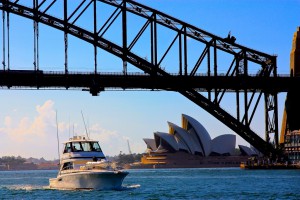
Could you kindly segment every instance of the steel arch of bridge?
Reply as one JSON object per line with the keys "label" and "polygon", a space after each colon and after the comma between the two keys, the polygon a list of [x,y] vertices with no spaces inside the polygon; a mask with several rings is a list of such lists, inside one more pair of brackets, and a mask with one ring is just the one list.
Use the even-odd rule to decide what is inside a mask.
{"label": "steel arch of bridge", "polygon": [[[33,0],[31,5],[21,4],[19,0],[12,1],[8,0],[0,0],[0,8],[3,12],[3,41],[10,35],[5,36],[5,23],[9,29],[9,14],[15,14],[33,20],[34,24],[34,68],[32,73],[9,70],[9,60],[5,61],[5,57],[9,57],[9,50],[4,52],[3,69],[0,76],[9,82],[9,77],[16,77],[20,76],[20,80],[28,78],[32,76],[47,80],[52,74],[39,71],[39,24],[41,23],[64,32],[65,42],[65,67],[62,78],[72,80],[73,75],[68,68],[68,35],[72,35],[93,45],[95,57],[94,73],[91,77],[95,84],[90,86],[91,93],[95,95],[103,89],[97,81],[101,73],[97,66],[97,49],[100,48],[122,59],[123,63],[123,77],[131,77],[127,70],[127,64],[129,63],[141,70],[153,80],[164,78],[168,81],[171,77],[181,81],[183,77],[187,80],[195,78],[199,69],[206,61],[206,76],[208,80],[220,77],[218,71],[218,52],[223,52],[232,55],[233,59],[225,74],[226,78],[240,78],[245,80],[250,77],[249,70],[249,63],[255,63],[261,67],[255,76],[259,78],[268,78],[277,77],[276,64],[276,56],[269,55],[246,47],[236,43],[234,37],[230,36],[223,38],[217,36],[156,10],[136,2],[129,0],[118,1],[114,0],[82,0],[74,10],[69,13],[67,0],[62,0],[63,12],[63,19],[57,18],[47,12],[59,1],[55,0]],[[182,89],[178,87],[164,89],[178,92],[208,112],[231,129],[264,154],[269,155],[276,152],[278,145],[278,114],[277,97],[278,91],[271,88],[251,88],[245,84],[233,89],[215,85],[209,88],[209,84],[202,88],[191,87]],[[259,102],[264,94],[265,106],[265,141],[249,127]],[[157,29],[159,25],[176,34],[166,50],[158,56],[158,44],[159,33]],[[150,30],[150,37],[148,41],[151,47],[150,60],[136,54],[132,50],[146,32]],[[175,75],[162,68],[161,64],[177,43],[178,73]],[[236,93],[236,118],[221,108],[220,103],[225,93],[230,91]],[[205,46],[204,50],[199,52],[198,59],[193,66],[188,66],[188,39],[192,39]],[[112,41],[105,39],[104,35],[110,29],[117,19],[121,19],[122,29],[122,46]],[[132,39],[128,40],[128,14],[143,19],[145,23]],[[75,23],[81,18],[83,13],[92,6],[94,20],[94,30],[83,29]],[[97,7],[100,3],[111,6],[114,10],[101,27],[97,27]],[[275,148],[270,143],[270,134],[274,134]],[[206,97],[200,93],[200,89],[208,93]],[[240,94],[244,95],[244,103],[240,102]],[[15,83],[19,86],[27,86],[22,83]],[[258,94],[257,102],[253,97]],[[64,87],[73,87],[70,83]],[[241,116],[241,108],[245,113]],[[126,89],[126,84],[121,88]],[[45,86],[41,84],[38,88]]]}

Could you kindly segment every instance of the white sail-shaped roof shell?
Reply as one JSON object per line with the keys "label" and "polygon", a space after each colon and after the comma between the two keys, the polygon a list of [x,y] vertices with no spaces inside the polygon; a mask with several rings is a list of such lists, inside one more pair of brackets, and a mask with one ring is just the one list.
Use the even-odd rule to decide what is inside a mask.
{"label": "white sail-shaped roof shell", "polygon": [[254,153],[260,157],[263,157],[263,154],[254,147],[255,146],[250,145],[250,149],[254,152],[256,152]]}
{"label": "white sail-shaped roof shell", "polygon": [[178,145],[179,150],[183,150],[183,151],[191,153],[187,145],[184,143],[183,142],[177,135],[177,137],[173,135]]}
{"label": "white sail-shaped roof shell", "polygon": [[243,151],[246,155],[251,156],[256,155],[256,152],[255,152],[250,148],[246,146],[242,145],[238,145],[242,153]]}
{"label": "white sail-shaped roof shell", "polygon": [[195,130],[193,128],[188,131],[187,132],[195,144],[198,148],[197,147],[197,152],[202,155],[204,155],[202,148],[202,144],[201,143],[200,138],[197,134]]}
{"label": "white sail-shaped roof shell", "polygon": [[164,145],[167,144],[172,148],[172,150],[177,151],[179,150],[179,147],[176,140],[175,139],[174,135],[169,134],[167,133],[159,132],[155,132],[154,134],[155,142],[157,147],[157,151],[160,148],[168,148]]}
{"label": "white sail-shaped roof shell", "polygon": [[211,152],[214,152],[218,154],[228,154],[232,155],[233,151],[234,153],[236,142],[236,136],[232,134],[223,134],[225,135],[221,135],[213,139],[212,142]]}
{"label": "white sail-shaped roof shell", "polygon": [[202,124],[193,118],[187,115],[183,114],[182,115],[182,127],[190,133],[193,134],[197,134],[198,141],[200,144],[203,151],[203,155],[208,157],[211,152],[211,138],[209,134],[206,129],[202,126]]}
{"label": "white sail-shaped roof shell", "polygon": [[[169,142],[170,139],[170,142],[173,142],[173,138],[175,140],[177,147],[177,151],[181,150],[192,153],[189,150],[188,146],[182,141],[182,139],[177,136],[167,133],[165,133],[162,135],[164,137],[166,142]],[[155,142],[158,149],[158,147],[159,143],[155,138]],[[167,141],[167,137],[172,137],[168,140]],[[175,146],[176,145],[170,144],[171,146]],[[156,132],[158,133],[162,134],[161,133],[161,132]],[[157,133],[154,133],[154,138],[155,136],[155,134]],[[166,136],[165,134],[166,134],[168,135]]]}
{"label": "white sail-shaped roof shell", "polygon": [[151,151],[155,151],[157,148],[156,144],[154,139],[148,138],[143,138],[143,139],[147,146],[147,148],[153,150]]}
{"label": "white sail-shaped roof shell", "polygon": [[[145,138],[144,140],[147,145],[147,148],[153,151],[158,152],[169,152],[184,151],[193,154],[197,154],[202,155],[207,157],[212,154],[229,155],[233,154],[235,149],[236,141],[236,136],[232,134],[221,135],[217,137],[212,140],[209,134],[202,124],[193,118],[187,115],[182,114],[182,127],[179,126],[168,121],[169,129],[169,133],[159,132],[154,132],[154,139]],[[242,152],[248,155],[253,155],[256,153],[248,147],[240,145],[240,148]]]}
{"label": "white sail-shaped roof shell", "polygon": [[183,142],[188,148],[190,153],[195,154],[197,152],[201,152],[201,147],[194,142],[193,138],[191,138],[190,134],[184,129],[170,122],[168,122],[169,128],[169,133],[174,135],[176,137],[174,138],[179,138],[179,140]]}

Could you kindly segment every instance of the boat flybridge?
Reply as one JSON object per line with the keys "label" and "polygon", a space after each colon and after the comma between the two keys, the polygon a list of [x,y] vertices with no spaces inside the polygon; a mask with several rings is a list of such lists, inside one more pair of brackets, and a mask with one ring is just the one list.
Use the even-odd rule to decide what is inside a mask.
{"label": "boat flybridge", "polygon": [[85,136],[75,136],[64,143],[64,148],[63,153],[60,160],[60,168],[58,173],[57,178],[53,178],[49,179],[50,188],[57,189],[93,189],[97,190],[116,189],[121,189],[124,178],[128,175],[128,172],[113,166],[111,162],[107,161],[105,156],[101,149],[101,148],[97,140],[92,140]]}

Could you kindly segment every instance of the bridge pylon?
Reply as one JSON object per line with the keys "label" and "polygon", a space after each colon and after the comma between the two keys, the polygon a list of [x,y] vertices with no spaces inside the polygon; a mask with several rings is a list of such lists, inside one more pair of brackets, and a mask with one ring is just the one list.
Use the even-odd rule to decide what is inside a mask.
{"label": "bridge pylon", "polygon": [[[296,87],[291,87],[294,89],[289,90],[287,93],[282,121],[282,125],[280,139],[280,144],[283,146],[288,157],[291,157],[288,155],[293,155],[292,160],[296,159],[300,160],[300,152],[298,148],[300,146],[298,141],[298,145],[292,141],[297,141],[300,139],[300,115],[299,93],[299,89]],[[300,77],[300,27],[298,27],[293,36],[292,49],[290,55],[290,75],[294,77]]]}

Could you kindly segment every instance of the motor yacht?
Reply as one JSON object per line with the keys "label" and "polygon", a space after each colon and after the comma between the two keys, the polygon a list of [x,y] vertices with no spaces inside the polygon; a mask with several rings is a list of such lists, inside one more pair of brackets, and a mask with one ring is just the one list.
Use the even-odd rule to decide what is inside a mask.
{"label": "motor yacht", "polygon": [[50,188],[55,189],[78,189],[111,190],[117,190],[122,188],[122,184],[124,179],[129,173],[117,167],[107,160],[98,142],[98,141],[90,139],[85,136],[75,136],[64,143],[64,147],[62,155],[60,159],[60,166],[58,174],[56,178],[49,179]]}

